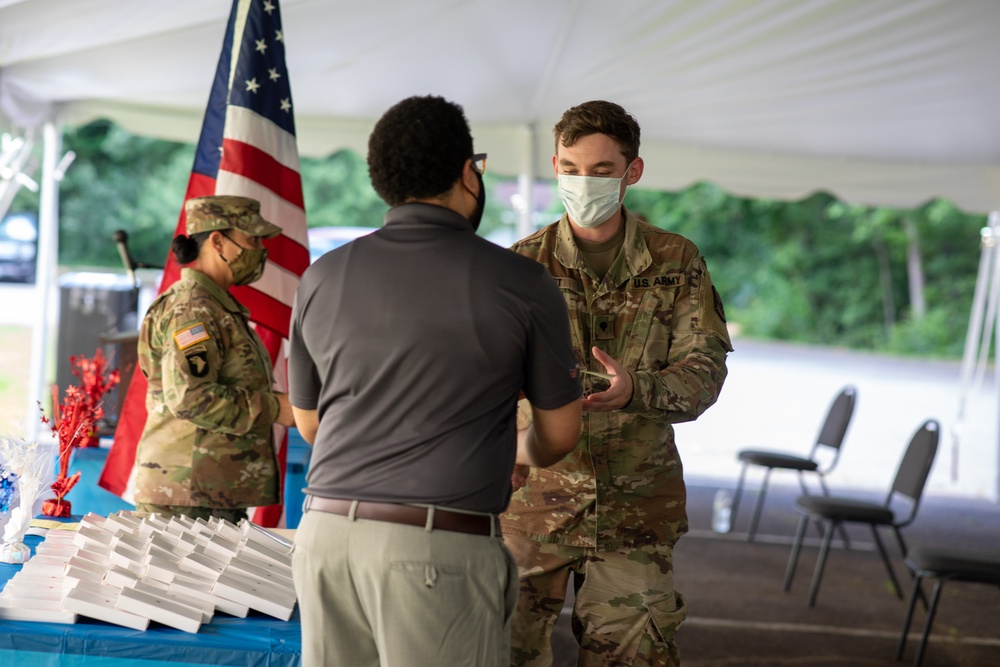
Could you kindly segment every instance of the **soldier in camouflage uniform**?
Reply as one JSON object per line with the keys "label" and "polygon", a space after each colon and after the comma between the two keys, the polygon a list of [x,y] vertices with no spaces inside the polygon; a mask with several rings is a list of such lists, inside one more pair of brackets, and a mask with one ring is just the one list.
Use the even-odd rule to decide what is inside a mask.
{"label": "soldier in camouflage uniform", "polygon": [[213,515],[235,522],[247,516],[246,508],[278,503],[280,489],[278,468],[273,441],[272,424],[295,425],[287,396],[274,392],[270,356],[248,322],[249,311],[228,292],[230,286],[249,284],[262,276],[267,254],[261,239],[277,236],[282,230],[260,216],[260,202],[246,197],[210,196],[186,201],[186,235],[176,236],[171,247],[183,269],[180,278],[154,301],[143,320],[138,343],[139,366],[148,380],[147,419],[137,450],[135,492],[138,511],[206,518]]}
{"label": "soldier in camouflage uniform", "polygon": [[[512,630],[512,665],[552,665],[551,632],[563,605],[571,574],[575,592],[572,627],[580,646],[579,665],[679,665],[679,653],[673,636],[688,612],[686,601],[673,587],[672,548],[687,528],[686,491],[672,424],[694,420],[716,401],[726,376],[726,356],[732,349],[722,305],[699,251],[688,239],[641,222],[621,205],[627,187],[640,179],[644,164],[638,156],[639,128],[634,118],[616,104],[596,100],[568,110],[555,128],[556,154],[552,159],[566,213],[559,221],[516,243],[512,250],[545,264],[559,285],[568,305],[574,350],[584,375],[584,423],[578,448],[551,468],[516,471],[514,483],[523,482],[502,518],[505,538],[518,563],[522,588]],[[528,424],[527,413],[519,408],[519,429]]]}

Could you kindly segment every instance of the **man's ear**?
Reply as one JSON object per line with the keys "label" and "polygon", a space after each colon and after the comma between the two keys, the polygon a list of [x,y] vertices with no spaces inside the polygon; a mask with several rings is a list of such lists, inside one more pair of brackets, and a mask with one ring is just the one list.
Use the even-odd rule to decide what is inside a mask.
{"label": "man's ear", "polygon": [[637,157],[629,167],[627,177],[625,181],[626,185],[632,185],[640,180],[644,170],[644,163],[642,157]]}
{"label": "man's ear", "polygon": [[478,182],[477,175],[473,166],[471,158],[464,163],[462,174],[462,181],[466,188],[471,192],[475,193],[478,186]]}

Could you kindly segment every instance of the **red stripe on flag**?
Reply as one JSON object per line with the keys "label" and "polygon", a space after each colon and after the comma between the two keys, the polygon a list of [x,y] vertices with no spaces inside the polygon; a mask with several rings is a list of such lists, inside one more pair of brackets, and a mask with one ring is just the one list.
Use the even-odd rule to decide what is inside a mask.
{"label": "red stripe on flag", "polygon": [[[284,432],[279,443],[275,442],[276,455],[279,469],[279,504],[252,508],[251,521],[259,525],[270,527],[278,526],[281,522],[283,511],[284,492],[287,463],[287,429],[282,429]],[[261,339],[270,356],[273,367],[280,358],[282,363],[286,363],[281,354],[281,349],[283,337],[287,337],[287,332],[280,334],[259,323],[255,328],[256,332]]]}
{"label": "red stripe on flag", "polygon": [[277,161],[273,156],[249,144],[226,138],[223,142],[224,161],[220,169],[244,176],[262,185],[297,207],[304,208],[300,174]]}
{"label": "red stripe on flag", "polygon": [[147,416],[145,402],[148,385],[146,378],[137,365],[132,374],[116,427],[113,444],[109,451],[98,482],[99,486],[120,497],[125,494],[135,461],[138,442],[142,434]]}
{"label": "red stripe on flag", "polygon": [[[252,314],[251,320],[276,331],[286,338],[289,334],[292,305],[283,303],[264,293],[254,289],[250,286],[245,287],[235,287],[230,290],[233,296],[242,304],[249,308]],[[275,358],[272,353],[272,363]]]}
{"label": "red stripe on flag", "polygon": [[[265,246],[268,250],[268,259],[296,275],[301,275],[309,265],[310,261],[308,248],[286,236],[282,235],[265,241]],[[281,221],[272,221],[280,226]]]}

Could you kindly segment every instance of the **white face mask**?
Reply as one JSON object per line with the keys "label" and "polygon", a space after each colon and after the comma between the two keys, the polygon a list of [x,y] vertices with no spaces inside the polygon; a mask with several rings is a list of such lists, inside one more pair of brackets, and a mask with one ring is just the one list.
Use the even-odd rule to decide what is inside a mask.
{"label": "white face mask", "polygon": [[619,197],[621,182],[629,172],[626,168],[626,174],[620,178],[600,177],[558,174],[558,192],[564,206],[572,221],[581,228],[590,228],[598,226],[609,219],[618,210],[625,196]]}

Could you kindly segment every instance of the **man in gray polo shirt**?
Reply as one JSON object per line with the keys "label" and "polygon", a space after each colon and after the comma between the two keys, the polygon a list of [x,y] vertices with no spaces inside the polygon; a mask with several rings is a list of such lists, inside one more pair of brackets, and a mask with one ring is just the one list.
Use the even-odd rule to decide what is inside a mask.
{"label": "man in gray polo shirt", "polygon": [[[462,108],[439,97],[409,97],[386,111],[369,138],[368,162],[373,188],[391,207],[381,229],[322,256],[303,274],[293,310],[289,366],[290,396],[300,433],[314,446],[307,480],[305,513],[297,531],[293,565],[303,627],[303,658],[305,666],[401,664],[410,667],[505,666],[509,658],[509,620],[518,596],[517,570],[500,534],[497,516],[510,501],[514,463],[551,466],[575,447],[581,428],[581,394],[564,299],[543,266],[475,236],[486,199],[482,176],[486,155],[474,155],[472,138]],[[515,422],[516,402],[522,391],[533,407],[533,426],[518,439]]]}

